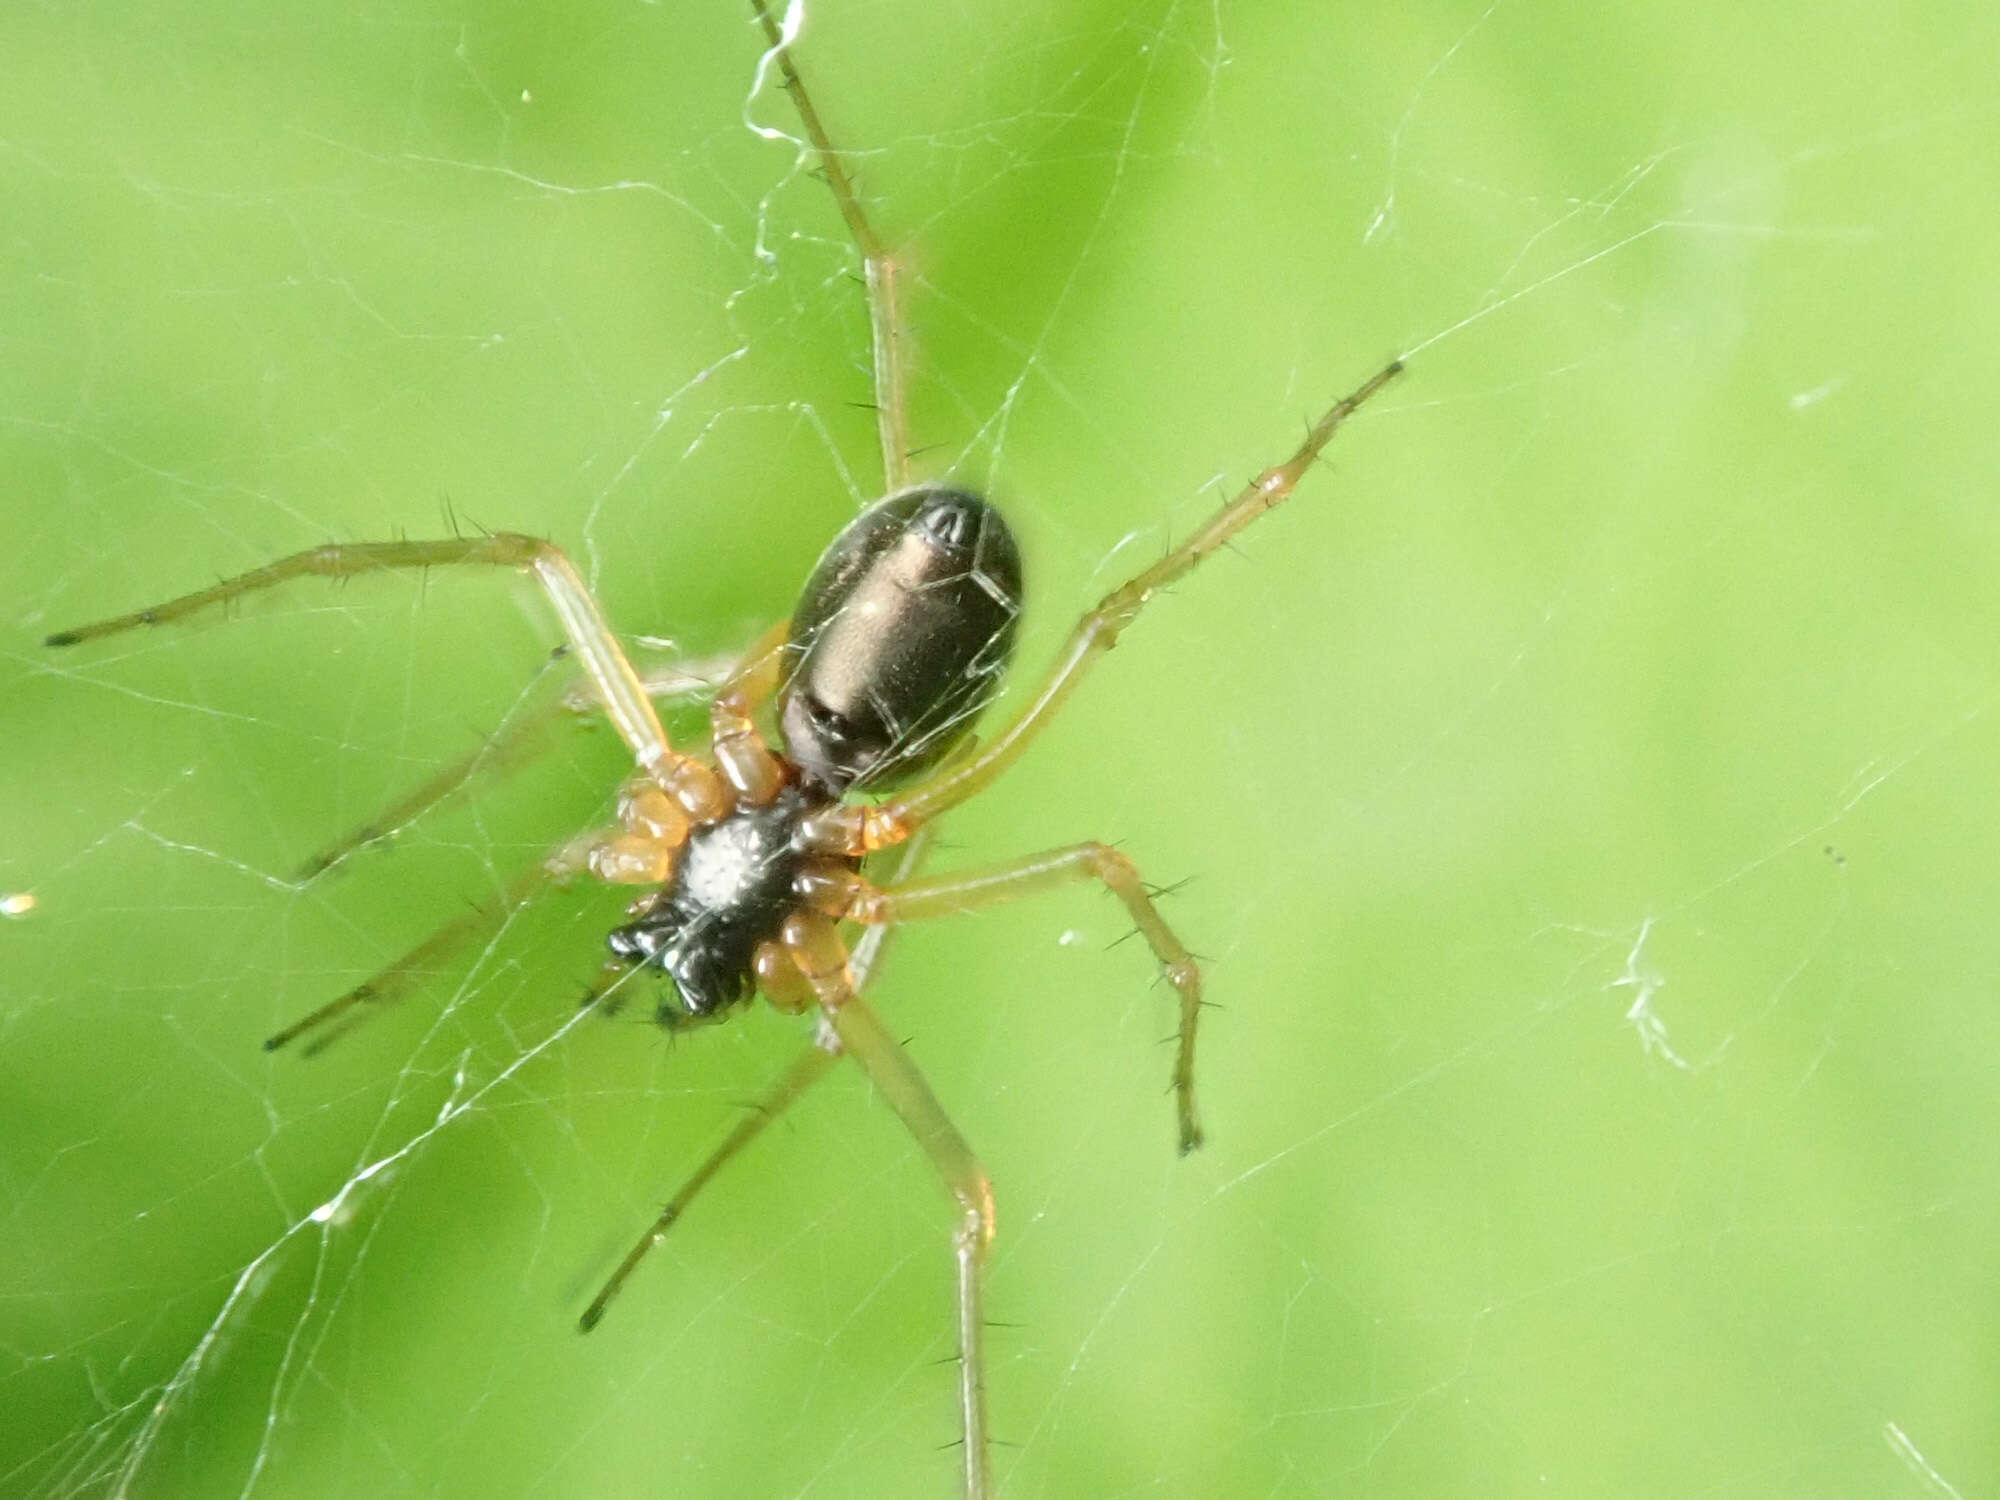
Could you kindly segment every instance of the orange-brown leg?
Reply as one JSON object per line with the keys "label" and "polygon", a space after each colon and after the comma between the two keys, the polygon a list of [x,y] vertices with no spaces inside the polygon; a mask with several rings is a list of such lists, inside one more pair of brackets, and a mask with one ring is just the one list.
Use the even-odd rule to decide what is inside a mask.
{"label": "orange-brown leg", "polygon": [[976,754],[880,804],[830,807],[809,819],[804,832],[811,847],[829,853],[861,855],[898,843],[923,823],[978,793],[1009,768],[1066,702],[1091,665],[1109,650],[1152,598],[1185,575],[1248,524],[1287,499],[1345,419],[1401,371],[1401,361],[1393,361],[1329,410],[1310,430],[1290,459],[1264,472],[1168,556],[1114,590],[1081,618],[1043,684],[1009,723]]}
{"label": "orange-brown leg", "polygon": [[713,754],[718,769],[741,803],[764,807],[774,800],[785,783],[785,768],[770,750],[755,722],[755,716],[776,693],[788,622],[772,627],[753,645],[711,703]]}
{"label": "orange-brown leg", "polygon": [[692,827],[681,807],[650,781],[635,778],[622,789],[618,805],[619,830],[585,835],[571,843],[551,864],[552,873],[566,876],[581,868],[605,883],[656,886],[669,880]]}
{"label": "orange-brown leg", "polygon": [[812,866],[802,878],[801,894],[825,915],[871,924],[900,924],[979,909],[1075,879],[1097,879],[1122,902],[1178,996],[1180,1010],[1178,1048],[1173,1080],[1177,1111],[1179,1149],[1185,1153],[1202,1143],[1194,1092],[1195,1031],[1201,1007],[1201,977],[1198,964],[1161,917],[1134,864],[1117,849],[1093,842],[1033,855],[981,870],[880,886],[831,863]]}

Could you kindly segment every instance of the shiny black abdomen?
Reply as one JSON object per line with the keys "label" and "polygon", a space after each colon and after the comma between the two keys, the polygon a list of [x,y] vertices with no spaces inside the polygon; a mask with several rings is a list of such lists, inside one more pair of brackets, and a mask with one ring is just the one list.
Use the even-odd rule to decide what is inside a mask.
{"label": "shiny black abdomen", "polygon": [[1010,657],[1023,591],[1022,563],[1016,539],[998,510],[975,494],[938,486],[919,486],[878,501],[847,525],[826,550],[803,590],[791,622],[777,716],[788,754],[808,781],[835,794],[851,788],[878,790],[923,772],[941,759],[998,691]]}
{"label": "shiny black abdomen", "polygon": [[692,832],[671,881],[659,889],[644,914],[608,935],[612,954],[633,964],[657,967],[671,976],[679,993],[679,1006],[663,999],[659,1018],[668,1025],[716,1017],[754,992],[752,957],[759,943],[777,937],[784,919],[797,903],[791,888],[802,857],[792,847],[799,820],[828,799],[789,786],[767,807],[741,807],[720,821]]}

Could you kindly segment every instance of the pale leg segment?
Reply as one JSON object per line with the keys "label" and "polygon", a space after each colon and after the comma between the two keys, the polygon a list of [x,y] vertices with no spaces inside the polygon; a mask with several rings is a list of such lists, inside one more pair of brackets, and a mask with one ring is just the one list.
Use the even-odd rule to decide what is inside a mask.
{"label": "pale leg segment", "polygon": [[984,1367],[983,1273],[995,1226],[995,1209],[989,1177],[906,1052],[861,998],[851,997],[826,1009],[845,1052],[859,1063],[923,1148],[959,1209],[959,1224],[952,1238],[957,1277],[956,1311],[959,1342],[959,1402],[962,1420],[964,1492],[968,1500],[985,1500],[990,1484]]}
{"label": "pale leg segment", "polygon": [[801,910],[786,921],[782,938],[791,957],[813,988],[846,1053],[857,1061],[921,1146],[959,1209],[959,1225],[952,1238],[958,1279],[956,1304],[959,1341],[959,1400],[962,1421],[964,1493],[968,1500],[985,1500],[990,1492],[990,1466],[983,1369],[983,1271],[995,1226],[994,1201],[989,1176],[909,1056],[857,994],[846,951],[830,918]]}
{"label": "pale leg segment", "polygon": [[862,208],[843,155],[833,146],[790,53],[795,36],[784,31],[764,0],[750,0],[844,223],[862,256],[871,322],[873,371],[878,430],[888,491],[898,491],[908,485],[910,445],[906,405],[905,358],[907,339],[901,296],[901,269],[880,238]]}
{"label": "pale leg segment", "polygon": [[587,587],[562,551],[550,543],[523,534],[504,532],[444,540],[332,544],[303,551],[152,607],[50,635],[45,644],[67,646],[141,626],[163,624],[300,577],[346,578],[370,572],[461,565],[510,567],[533,573],[550,599],[570,645],[601,698],[609,718],[646,773],[678,800],[696,823],[715,821],[729,810],[728,793],[715,773],[702,763],[673,751],[650,699]]}

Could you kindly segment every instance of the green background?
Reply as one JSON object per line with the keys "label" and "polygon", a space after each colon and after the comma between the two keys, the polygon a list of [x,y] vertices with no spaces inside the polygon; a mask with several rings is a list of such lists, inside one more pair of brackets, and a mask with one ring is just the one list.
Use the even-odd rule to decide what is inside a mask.
{"label": "green background", "polygon": [[[1016,519],[1032,569],[1025,677],[1078,610],[1293,442],[1302,422],[1397,351],[1411,370],[1345,433],[1296,499],[1149,613],[1027,762],[950,824],[937,869],[1094,836],[1122,843],[1211,968],[1201,1081],[1210,1145],[1177,1161],[1165,1085],[1171,1008],[1113,902],[1083,889],[904,935],[876,993],[999,1184],[990,1387],[1006,1496],[1994,1495],[2000,866],[1994,833],[2000,23],[1990,5],[1408,5],[821,2],[799,54],[889,236],[912,248],[926,462],[989,487]],[[525,703],[554,631],[533,591],[482,577],[303,586],[217,623],[50,654],[39,637],[322,541],[515,527],[570,547],[623,631],[718,652],[782,612],[824,540],[879,487],[853,260],[822,189],[766,131],[794,128],[734,4],[10,6],[0,25],[0,887],[38,905],[0,928],[0,1494],[946,1496],[953,1486],[947,1215],[919,1152],[845,1069],[706,1197],[587,1340],[574,1317],[659,1201],[798,1048],[798,1026],[763,1008],[695,1038],[573,1014],[617,898],[559,894],[319,1059],[260,1053],[259,1038],[349,985],[603,811],[621,759],[599,731],[306,886],[289,872]]]}

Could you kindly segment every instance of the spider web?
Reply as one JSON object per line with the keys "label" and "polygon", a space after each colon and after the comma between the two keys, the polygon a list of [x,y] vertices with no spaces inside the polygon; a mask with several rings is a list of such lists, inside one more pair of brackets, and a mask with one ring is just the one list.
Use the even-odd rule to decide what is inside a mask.
{"label": "spider web", "polygon": [[[1028,760],[949,825],[938,869],[1096,836],[1121,842],[1211,968],[1200,1083],[1211,1144],[1173,1158],[1165,997],[1111,900],[1081,890],[902,936],[876,993],[999,1185],[990,1370],[1000,1492],[1033,1495],[1985,1494],[1992,1492],[1995,950],[1993,631],[1995,25],[1991,11],[1705,5],[1671,12],[1213,4],[881,4],[813,7],[799,56],[886,232],[915,250],[916,432],[1014,515],[1031,567],[1023,677],[1084,605],[1179,535],[1393,351],[1411,363],[1288,506],[1153,609]],[[10,1495],[945,1495],[954,1481],[946,1216],[920,1152],[844,1069],[709,1192],[588,1339],[574,1317],[661,1199],[801,1046],[798,1026],[764,1010],[690,1039],[574,1011],[617,897],[557,892],[317,1059],[260,1053],[258,1039],[358,980],[606,809],[619,747],[584,729],[311,883],[297,864],[557,688],[540,600],[486,577],[293,588],[220,623],[48,654],[39,636],[319,542],[506,526],[559,540],[649,657],[725,653],[783,611],[824,540],[879,488],[853,255],[732,6],[13,7],[0,22],[0,424],[9,535],[0,938],[0,1492]]]}

